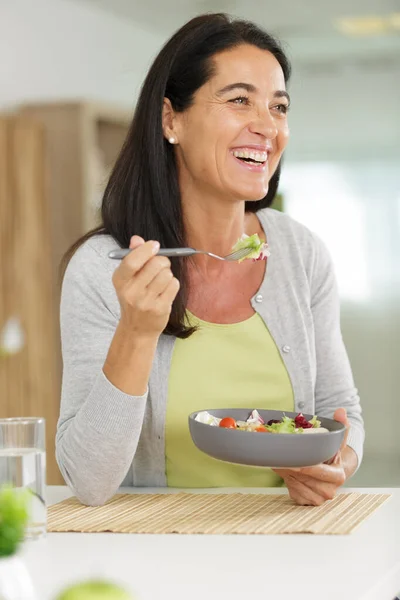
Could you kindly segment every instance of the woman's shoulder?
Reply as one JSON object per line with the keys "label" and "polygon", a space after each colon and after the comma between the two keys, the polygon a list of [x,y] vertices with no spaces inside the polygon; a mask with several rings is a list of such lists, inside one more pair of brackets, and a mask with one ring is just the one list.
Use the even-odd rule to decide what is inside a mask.
{"label": "woman's shoulder", "polygon": [[290,263],[296,271],[298,266],[302,265],[309,276],[319,267],[324,265],[324,269],[331,264],[331,257],[328,249],[324,241],[312,230],[289,215],[271,208],[260,210],[257,214],[263,226],[267,236],[271,251],[278,252],[284,262]]}
{"label": "woman's shoulder", "polygon": [[75,252],[69,262],[65,271],[62,286],[62,297],[65,299],[77,296],[87,300],[99,301],[106,306],[114,313],[118,313],[118,303],[114,287],[112,281],[112,276],[115,269],[118,265],[119,261],[108,258],[109,251],[118,247],[117,243],[111,236],[98,234],[85,241]]}
{"label": "woman's shoulder", "polygon": [[257,215],[265,228],[266,234],[271,233],[271,237],[277,235],[282,240],[289,244],[293,243],[297,246],[313,248],[318,245],[321,240],[315,232],[286,213],[270,208],[259,210]]}
{"label": "woman's shoulder", "polygon": [[72,272],[76,273],[83,272],[92,272],[95,265],[98,270],[96,274],[101,275],[102,272],[107,273],[113,272],[119,261],[115,261],[108,258],[109,251],[118,247],[117,242],[110,235],[96,234],[83,242],[75,252],[68,263],[67,272]]}

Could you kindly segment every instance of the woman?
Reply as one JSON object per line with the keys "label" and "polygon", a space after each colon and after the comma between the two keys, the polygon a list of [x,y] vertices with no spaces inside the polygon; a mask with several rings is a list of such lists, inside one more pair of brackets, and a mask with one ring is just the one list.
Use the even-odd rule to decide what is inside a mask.
{"label": "woman", "polygon": [[[105,192],[102,208],[103,226],[75,244],[62,287],[61,320],[64,367],[61,411],[57,435],[57,458],[66,481],[83,503],[97,505],[109,500],[120,485],[194,487],[287,485],[291,497],[299,504],[321,505],[353,474],[361,460],[364,434],[359,401],[340,333],[339,306],[331,261],[323,244],[314,234],[287,216],[268,208],[277,190],[281,160],[289,135],[287,116],[290,101],[286,88],[290,73],[289,63],[277,41],[253,24],[216,14],[196,17],[176,33],[159,53],[144,82],[132,125]],[[198,451],[190,440],[186,418],[191,411],[211,407],[258,407],[302,411],[335,418],[348,426],[348,438],[332,463],[298,470],[259,469],[218,462]],[[257,234],[270,245],[268,262],[222,263],[205,256],[171,261],[156,255],[159,247],[189,246],[226,256],[242,233]],[[118,244],[135,250],[116,265],[107,255]]]}

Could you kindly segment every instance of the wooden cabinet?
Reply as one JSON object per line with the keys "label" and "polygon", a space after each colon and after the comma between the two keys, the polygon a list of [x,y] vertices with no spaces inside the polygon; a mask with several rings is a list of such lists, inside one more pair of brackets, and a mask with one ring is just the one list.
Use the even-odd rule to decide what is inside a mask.
{"label": "wooden cabinet", "polygon": [[43,126],[46,143],[45,155],[47,172],[47,191],[50,203],[53,258],[53,280],[58,281],[60,260],[73,242],[99,222],[99,208],[103,191],[111,168],[115,161],[127,133],[131,118],[129,111],[119,110],[109,106],[90,103],[66,102],[67,103],[37,104],[22,107],[22,113],[33,118]]}
{"label": "wooden cabinet", "polygon": [[67,249],[83,234],[98,224],[101,197],[110,170],[124,141],[131,119],[131,112],[91,103],[76,102],[24,105],[16,117],[0,123],[0,178],[1,274],[0,325],[8,317],[18,313],[27,331],[27,344],[21,355],[5,360],[0,366],[1,403],[0,414],[10,416],[39,414],[47,419],[48,479],[50,484],[62,483],[62,478],[57,467],[54,454],[54,441],[59,409],[62,367],[59,330],[60,262]]}
{"label": "wooden cabinet", "polygon": [[54,437],[58,415],[59,397],[57,365],[57,332],[55,326],[55,308],[53,299],[51,267],[52,247],[50,236],[50,214],[48,198],[45,193],[45,139],[42,127],[29,118],[0,117],[0,329],[11,318],[18,319],[24,332],[25,342],[23,349],[17,354],[0,358],[0,417],[31,416],[41,416],[46,418],[48,464],[47,477],[52,484],[61,480],[54,454]]}

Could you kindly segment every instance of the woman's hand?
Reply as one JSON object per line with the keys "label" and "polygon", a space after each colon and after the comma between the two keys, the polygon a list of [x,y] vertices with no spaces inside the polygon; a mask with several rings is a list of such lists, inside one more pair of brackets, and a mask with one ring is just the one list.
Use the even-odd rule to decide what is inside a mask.
{"label": "woman's hand", "polygon": [[179,282],[173,275],[169,259],[165,257],[155,256],[160,246],[157,242],[152,241],[146,242],[139,236],[132,236],[129,247],[136,250],[125,257],[114,273],[112,278],[121,308],[121,324],[126,332],[130,332],[138,339],[158,338],[166,326],[168,322],[173,302],[179,290]]}
{"label": "woman's hand", "polygon": [[340,449],[333,459],[327,463],[320,464],[315,466],[292,469],[273,469],[278,475],[282,477],[288,489],[290,497],[298,504],[319,506],[327,500],[334,498],[337,491],[344,483],[349,476],[354,472],[357,466],[357,458],[354,451],[346,445],[350,425],[347,416],[346,410],[342,408],[338,408],[334,415],[334,419],[342,423],[346,426],[346,432]]}

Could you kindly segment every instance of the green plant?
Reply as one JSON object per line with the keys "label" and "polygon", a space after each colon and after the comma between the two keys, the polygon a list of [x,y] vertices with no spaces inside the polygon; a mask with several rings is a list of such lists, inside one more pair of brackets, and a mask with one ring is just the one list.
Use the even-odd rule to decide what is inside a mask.
{"label": "green plant", "polygon": [[25,527],[27,523],[29,515],[30,495],[29,490],[17,490],[11,486],[5,485],[0,490],[0,557],[10,556],[14,554],[17,550],[24,537]]}

